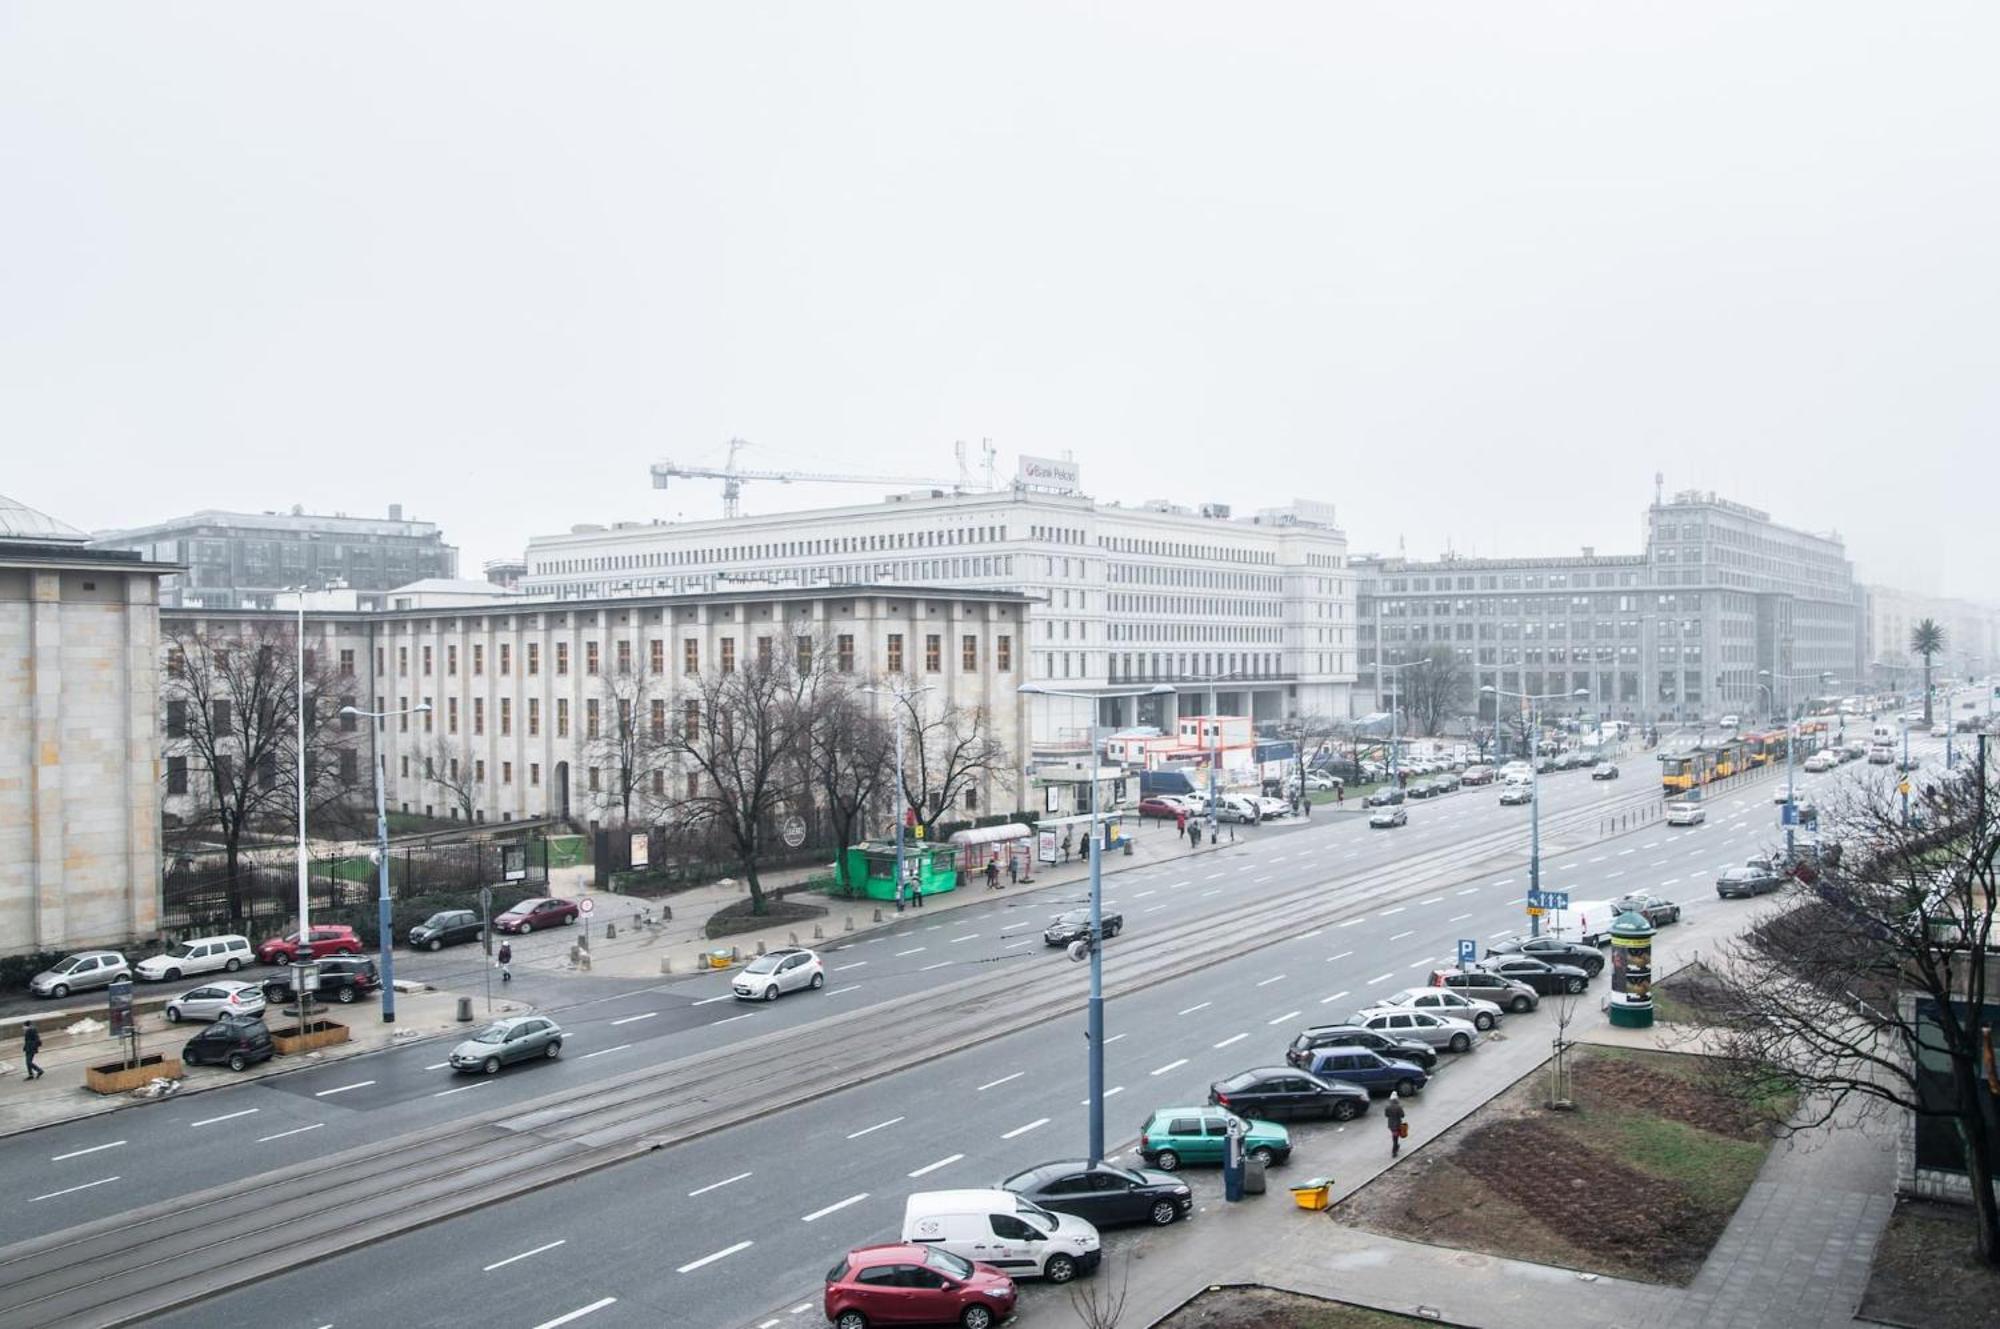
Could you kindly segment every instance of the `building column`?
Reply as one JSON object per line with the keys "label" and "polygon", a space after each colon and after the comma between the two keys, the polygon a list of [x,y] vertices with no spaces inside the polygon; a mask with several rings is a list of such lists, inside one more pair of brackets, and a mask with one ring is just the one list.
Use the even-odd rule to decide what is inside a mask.
{"label": "building column", "polygon": [[61,574],[54,572],[30,572],[28,667],[30,690],[30,726],[29,801],[34,851],[29,866],[31,895],[29,941],[40,950],[64,938],[65,847],[64,842],[65,809],[62,773],[61,712]]}

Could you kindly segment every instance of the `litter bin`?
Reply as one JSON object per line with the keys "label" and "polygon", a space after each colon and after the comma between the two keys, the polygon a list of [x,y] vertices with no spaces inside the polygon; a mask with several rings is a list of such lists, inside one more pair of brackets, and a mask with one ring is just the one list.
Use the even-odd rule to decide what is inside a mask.
{"label": "litter bin", "polygon": [[1245,1158],[1242,1190],[1245,1195],[1261,1195],[1266,1193],[1266,1165],[1257,1158]]}
{"label": "litter bin", "polygon": [[1303,1210],[1322,1211],[1329,1207],[1332,1178],[1319,1177],[1311,1179],[1289,1188],[1296,1205]]}

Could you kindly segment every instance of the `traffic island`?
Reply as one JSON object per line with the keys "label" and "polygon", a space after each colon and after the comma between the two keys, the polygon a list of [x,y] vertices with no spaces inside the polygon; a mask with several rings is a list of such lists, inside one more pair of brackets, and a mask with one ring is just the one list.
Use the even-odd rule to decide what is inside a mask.
{"label": "traffic island", "polygon": [[298,1055],[349,1041],[351,1035],[348,1027],[340,1023],[326,1020],[311,1020],[302,1025],[297,1024],[271,1029],[271,1035],[274,1046],[280,1055]]}
{"label": "traffic island", "polygon": [[100,1095],[124,1094],[158,1079],[180,1080],[185,1072],[180,1058],[161,1054],[140,1056],[135,1062],[123,1060],[85,1067],[85,1088]]}

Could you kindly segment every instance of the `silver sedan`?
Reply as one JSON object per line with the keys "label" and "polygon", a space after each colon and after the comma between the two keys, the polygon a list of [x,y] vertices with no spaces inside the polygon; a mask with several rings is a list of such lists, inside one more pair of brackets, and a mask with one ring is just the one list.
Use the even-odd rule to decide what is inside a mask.
{"label": "silver sedan", "polygon": [[166,1019],[176,1023],[186,1020],[213,1021],[228,1015],[254,1016],[262,1013],[266,1006],[266,999],[260,985],[236,980],[218,980],[193,989],[170,1001],[165,1008]]}
{"label": "silver sedan", "polygon": [[1478,1032],[1470,1022],[1446,1016],[1399,1008],[1371,1008],[1357,1013],[1348,1023],[1380,1033],[1389,1038],[1417,1041],[1439,1049],[1462,1053],[1470,1049],[1478,1038]]}

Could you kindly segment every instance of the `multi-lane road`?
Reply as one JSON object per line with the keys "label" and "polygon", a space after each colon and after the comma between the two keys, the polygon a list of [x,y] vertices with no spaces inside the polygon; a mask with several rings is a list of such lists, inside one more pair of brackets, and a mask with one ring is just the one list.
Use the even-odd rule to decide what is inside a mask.
{"label": "multi-lane road", "polygon": [[[994,1002],[992,1039],[874,1079],[867,1048],[922,1048],[927,1029],[921,1001],[871,1028],[868,1006],[950,987],[970,974],[1016,973],[1023,990],[1071,978],[1075,967],[1041,943],[1040,926],[1077,893],[1070,887],[922,916],[827,950],[828,988],[766,1006],[736,1007],[721,975],[655,985],[555,1011],[568,1033],[562,1060],[473,1081],[452,1077],[435,1042],[20,1136],[0,1152],[0,1176],[15,1199],[0,1222],[5,1242],[53,1232],[306,1159],[589,1087],[634,1068],[725,1047],[852,1008],[855,1086],[679,1142],[646,1156],[217,1295],[155,1322],[186,1325],[392,1324],[419,1312],[431,1323],[522,1324],[758,1324],[766,1312],[812,1319],[823,1269],[850,1245],[893,1236],[905,1194],[918,1188],[985,1184],[1037,1159],[1078,1153],[1085,1120],[1081,1024],[1068,1018],[1009,1028],[1004,1000]],[[1277,1060],[1299,1026],[1341,1018],[1375,994],[1421,982],[1462,937],[1486,941],[1520,929],[1526,872],[1518,846],[1468,857],[1454,881],[1396,893],[1399,862],[1526,823],[1523,808],[1499,808],[1490,788],[1413,804],[1409,827],[1372,833],[1353,816],[1240,833],[1236,846],[1108,875],[1105,893],[1126,916],[1127,933],[1107,946],[1109,1136],[1123,1147],[1152,1106],[1202,1099],[1214,1077]],[[1544,842],[1544,883],[1583,898],[1648,888],[1682,901],[1691,916],[1743,907],[1714,899],[1713,876],[1777,838],[1769,779],[1720,796],[1705,827],[1671,831],[1656,821],[1606,839],[1586,809],[1658,791],[1643,757],[1616,783],[1568,773],[1544,780],[1544,819],[1573,828]],[[1260,897],[1323,881],[1356,908],[1295,932],[1268,924],[1257,948],[1149,986],[1121,986],[1119,952],[1155,930],[1204,921],[1222,938]],[[1852,765],[1800,783],[1805,790],[1882,772]],[[1442,1067],[1443,1076],[1480,1075],[1478,1052]],[[1943,744],[1925,740],[1912,750],[1934,759]],[[763,1068],[781,1086],[787,1066]]]}

